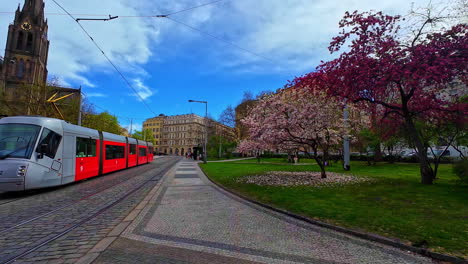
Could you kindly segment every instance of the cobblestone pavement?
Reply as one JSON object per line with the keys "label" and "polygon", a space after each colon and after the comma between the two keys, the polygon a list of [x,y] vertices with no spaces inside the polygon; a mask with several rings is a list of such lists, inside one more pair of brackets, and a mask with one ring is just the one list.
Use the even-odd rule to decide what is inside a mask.
{"label": "cobblestone pavement", "polygon": [[[17,200],[2,204],[2,199],[0,199],[0,264],[22,253],[27,253],[15,263],[46,263],[74,263],[92,248],[126,217],[131,210],[145,197],[148,191],[154,187],[162,176],[168,170],[177,162],[179,158],[160,158],[149,164],[99,177],[83,182],[39,192],[29,193]],[[55,240],[42,245],[43,242],[58,235],[89,218],[91,218],[68,233]],[[142,188],[128,195],[130,191],[143,184]],[[119,197],[123,200],[114,204]],[[101,213],[100,209],[107,209]],[[17,226],[20,222],[25,224]],[[35,250],[28,254],[31,249]],[[10,200],[15,198],[6,198]]]}
{"label": "cobblestone pavement", "polygon": [[317,263],[324,264],[347,263],[435,263],[430,259],[387,246],[357,238],[302,222],[245,201],[222,190],[210,183],[195,163],[185,160],[178,164],[174,173],[168,173],[149,202],[128,227],[110,246],[95,259],[94,263],[228,263]]}

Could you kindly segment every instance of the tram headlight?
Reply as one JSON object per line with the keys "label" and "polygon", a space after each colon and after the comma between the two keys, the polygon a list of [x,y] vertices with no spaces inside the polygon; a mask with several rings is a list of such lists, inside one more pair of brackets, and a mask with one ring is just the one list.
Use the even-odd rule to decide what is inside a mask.
{"label": "tram headlight", "polygon": [[17,172],[17,176],[20,177],[24,177],[26,175],[27,167],[26,165],[21,165],[23,166],[19,166]]}

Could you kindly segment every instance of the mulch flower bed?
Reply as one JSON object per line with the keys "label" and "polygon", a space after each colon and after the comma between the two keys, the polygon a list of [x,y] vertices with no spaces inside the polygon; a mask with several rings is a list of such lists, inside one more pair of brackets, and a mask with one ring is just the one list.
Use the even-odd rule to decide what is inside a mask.
{"label": "mulch flower bed", "polygon": [[292,172],[272,171],[262,175],[256,175],[239,178],[237,181],[241,183],[255,184],[262,186],[305,186],[303,185],[318,187],[333,187],[373,181],[370,178],[358,177],[352,175],[327,172],[327,178],[323,179],[322,180],[320,172]]}

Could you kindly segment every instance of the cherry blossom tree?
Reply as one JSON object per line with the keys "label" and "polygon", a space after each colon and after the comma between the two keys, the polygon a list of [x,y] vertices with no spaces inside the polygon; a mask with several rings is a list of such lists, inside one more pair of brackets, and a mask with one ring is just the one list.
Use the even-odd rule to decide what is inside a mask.
{"label": "cherry blossom tree", "polygon": [[[419,124],[437,121],[466,123],[468,114],[467,104],[454,99],[459,92],[467,92],[468,74],[468,24],[460,24],[430,32],[426,27],[433,26],[439,19],[428,17],[412,34],[400,35],[400,26],[403,19],[398,16],[391,16],[378,12],[359,12],[345,14],[339,24],[342,31],[338,36],[334,37],[328,50],[333,53],[341,52],[338,58],[321,64],[316,71],[291,81],[291,86],[319,86],[325,88],[329,95],[357,103],[364,109],[376,111],[382,121],[389,120],[396,126],[402,126],[416,150],[420,163],[421,183],[432,184],[435,174],[427,154],[429,146],[423,135],[424,131]],[[455,120],[462,116],[463,120]]]}
{"label": "cherry blossom tree", "polygon": [[[327,98],[323,92],[316,90],[308,90],[301,88],[290,88],[281,90],[274,94],[267,96],[261,98],[243,121],[249,130],[249,141],[245,141],[246,145],[255,148],[261,147],[265,148],[284,150],[288,151],[294,149],[298,151],[302,151],[308,156],[315,159],[321,170],[321,174],[322,178],[326,178],[326,173],[324,161],[326,161],[331,146],[338,144],[347,132],[346,126],[342,119],[343,111],[343,105],[334,100]],[[241,143],[242,148],[245,145]]]}

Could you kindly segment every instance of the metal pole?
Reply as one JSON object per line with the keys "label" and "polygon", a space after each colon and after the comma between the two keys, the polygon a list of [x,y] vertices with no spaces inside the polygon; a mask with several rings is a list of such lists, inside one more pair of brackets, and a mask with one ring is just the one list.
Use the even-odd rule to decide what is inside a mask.
{"label": "metal pole", "polygon": [[222,143],[221,132],[218,133],[219,141],[219,152],[218,157],[221,158],[222,152]]}
{"label": "metal pole", "polygon": [[205,118],[204,122],[205,128],[205,137],[203,149],[203,162],[206,163],[207,163],[207,150],[208,132],[208,102],[206,101],[188,100],[189,103],[204,103],[206,108],[205,113]]}
{"label": "metal pole", "polygon": [[129,134],[131,138],[132,134],[132,124],[133,126],[132,122],[133,124],[133,119],[131,119],[130,130],[130,134]]}
{"label": "metal pole", "polygon": [[[35,81],[36,73],[36,69],[34,69],[33,72],[32,81],[30,87],[30,92],[28,96],[28,100],[27,113],[28,116],[31,115],[30,107],[31,103],[31,97],[33,93],[33,86]],[[40,85],[39,83],[38,87]],[[24,67],[23,70],[24,72]],[[40,94],[40,89],[39,92]],[[35,67],[35,64],[34,65]]]}
{"label": "metal pole", "polygon": [[207,161],[207,150],[208,132],[208,115],[207,117],[208,109],[208,102],[205,102],[206,107],[205,118],[205,134],[204,151],[204,159],[203,161],[206,165]]}
{"label": "metal pole", "polygon": [[81,91],[82,87],[80,85],[79,92],[79,109],[78,122],[78,126],[81,126],[82,124],[82,96]]}
{"label": "metal pole", "polygon": [[[344,170],[350,170],[350,153],[349,136],[347,135],[344,136],[344,141],[343,152],[344,160],[343,164]],[[343,114],[345,124],[347,124],[349,115],[346,103],[345,104]]]}

